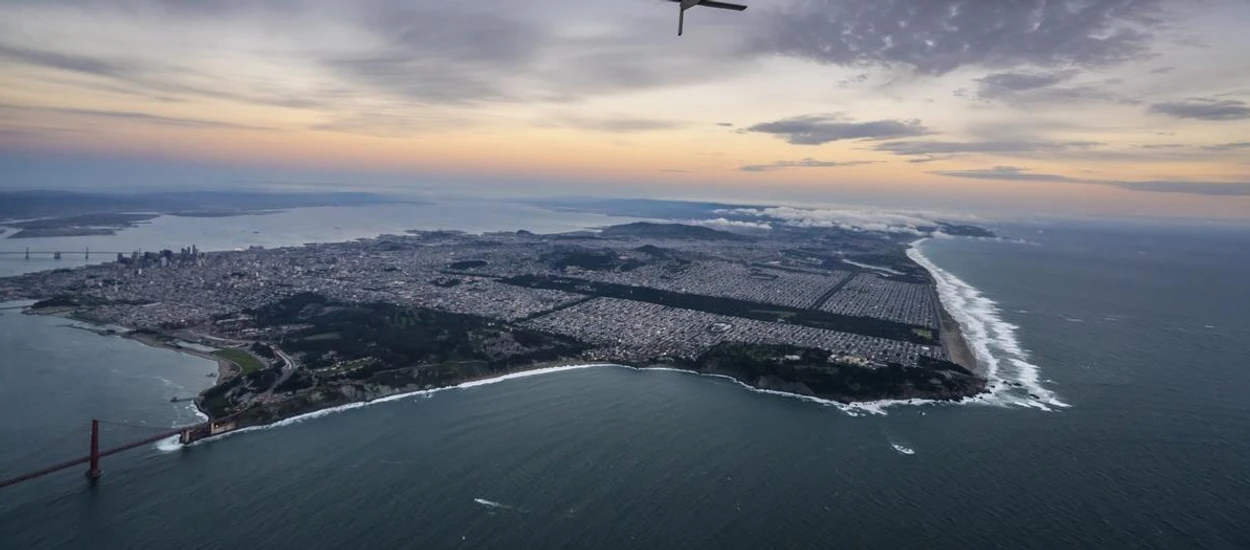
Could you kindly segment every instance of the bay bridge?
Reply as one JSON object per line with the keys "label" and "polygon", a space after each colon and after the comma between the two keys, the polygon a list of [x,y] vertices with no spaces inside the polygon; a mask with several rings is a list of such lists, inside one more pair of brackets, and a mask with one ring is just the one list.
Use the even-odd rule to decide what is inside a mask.
{"label": "bay bridge", "polygon": [[[84,259],[90,259],[91,255],[94,252],[88,248],[84,248],[81,252],[76,251],[44,250],[32,250],[28,248],[22,251],[0,251],[0,256],[24,256],[25,259],[29,259],[33,256],[50,256],[55,259],[61,259],[63,255],[70,254],[75,255],[82,254]],[[125,252],[107,251],[94,251],[95,255],[115,256],[119,254],[124,255],[132,254],[134,251]]]}

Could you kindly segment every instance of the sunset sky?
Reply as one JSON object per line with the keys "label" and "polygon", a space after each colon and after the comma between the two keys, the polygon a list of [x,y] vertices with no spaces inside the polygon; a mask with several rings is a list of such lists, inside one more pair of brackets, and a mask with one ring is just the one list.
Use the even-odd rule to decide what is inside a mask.
{"label": "sunset sky", "polygon": [[0,188],[191,188],[266,185],[515,194],[544,193],[649,196],[807,203],[860,203],[982,211],[1132,215],[1249,219],[1250,207],[1250,0],[751,0],[745,13],[699,8],[687,12],[685,37],[676,37],[678,5],[658,0],[215,0],[0,0]]}

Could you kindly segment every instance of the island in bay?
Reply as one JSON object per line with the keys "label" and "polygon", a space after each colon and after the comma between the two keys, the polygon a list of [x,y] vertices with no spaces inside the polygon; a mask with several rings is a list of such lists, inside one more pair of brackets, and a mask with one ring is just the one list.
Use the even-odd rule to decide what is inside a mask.
{"label": "island in bay", "polygon": [[[34,299],[31,313],[56,313],[91,322],[124,327],[123,335],[217,359],[227,366],[217,384],[196,396],[196,404],[211,420],[197,437],[268,423],[325,408],[547,367],[593,363],[669,368],[726,376],[752,387],[848,403],[908,399],[959,400],[987,389],[957,325],[941,305],[932,276],[905,253],[915,235],[825,227],[785,226],[729,231],[698,225],[640,222],[587,231],[542,235],[525,231],[472,234],[448,231],[416,231],[348,242],[216,252],[186,248],[122,255],[110,263],[0,279],[0,299]],[[970,226],[949,226],[947,231],[984,232]]]}

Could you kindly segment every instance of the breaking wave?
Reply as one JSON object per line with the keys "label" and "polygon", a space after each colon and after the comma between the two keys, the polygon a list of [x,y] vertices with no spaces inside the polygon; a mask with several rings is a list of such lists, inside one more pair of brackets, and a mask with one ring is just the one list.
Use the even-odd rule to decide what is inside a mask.
{"label": "breaking wave", "polygon": [[594,367],[611,365],[603,363],[589,363],[585,364],[541,368],[507,374],[491,378],[466,382],[452,386],[399,393],[368,401],[356,402],[318,410],[295,416],[270,424],[243,428],[199,440],[190,444],[195,445],[208,441],[243,433],[266,430],[298,423],[353,409],[380,403],[396,401],[415,397],[428,396],[439,392],[483,386],[513,379]]}
{"label": "breaking wave", "polygon": [[179,441],[179,435],[174,435],[160,440],[155,443],[156,450],[167,453],[177,451],[184,446]]}
{"label": "breaking wave", "polygon": [[624,365],[610,365],[625,368],[643,371],[666,371],[701,376],[725,379],[736,384],[749,391],[765,394],[801,400],[837,408],[851,416],[859,416],[863,414],[885,415],[887,407],[902,405],[911,405],[934,404],[939,402],[934,400],[918,399],[884,400],[863,402],[845,403],[813,396],[754,387],[728,375],[695,372],[688,370],[664,367],[651,367],[641,368]]}
{"label": "breaking wave", "polygon": [[[664,371],[726,379],[750,391],[760,393],[796,399],[820,404],[837,408],[851,416],[870,414],[884,415],[886,407],[898,405],[919,405],[937,402],[920,399],[887,400],[853,403],[843,403],[806,395],[756,388],[727,375],[699,373],[686,370],[662,367],[647,367],[643,368],[609,363],[589,363],[536,369],[507,374],[491,378],[471,381],[452,386],[400,393],[372,400],[346,404],[310,412],[265,425],[242,428],[193,442],[191,446],[238,434],[272,429],[375,404],[419,397],[428,397],[440,392],[477,387],[515,379],[581,369],[601,367],[612,367],[643,371]],[[177,435],[157,443],[156,448],[163,452],[173,452],[185,446],[178,442]]]}
{"label": "breaking wave", "polygon": [[1016,336],[1017,326],[1002,319],[996,303],[967,283],[932,263],[922,252],[918,246],[927,239],[918,239],[907,251],[908,256],[926,269],[934,277],[941,303],[962,328],[964,336],[989,382],[990,393],[973,398],[968,401],[1008,406],[1024,406],[1050,410],[1054,407],[1069,407],[1051,391],[1041,385],[1039,376],[1040,368],[1029,361],[1029,357]]}

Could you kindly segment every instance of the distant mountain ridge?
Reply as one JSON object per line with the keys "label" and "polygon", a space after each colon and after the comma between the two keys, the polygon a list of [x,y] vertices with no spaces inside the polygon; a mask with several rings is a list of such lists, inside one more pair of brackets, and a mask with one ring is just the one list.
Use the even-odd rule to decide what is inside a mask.
{"label": "distant mountain ridge", "polygon": [[229,210],[265,210],[323,206],[357,206],[375,204],[400,203],[414,204],[422,201],[364,192],[277,192],[255,191],[185,191],[122,193],[100,193],[60,191],[30,190],[0,192],[0,220],[124,212],[190,213]]}
{"label": "distant mountain ridge", "polygon": [[601,235],[607,237],[627,236],[661,238],[700,239],[707,240],[752,240],[747,236],[701,226],[674,223],[635,222],[626,224],[611,226],[603,229]]}

